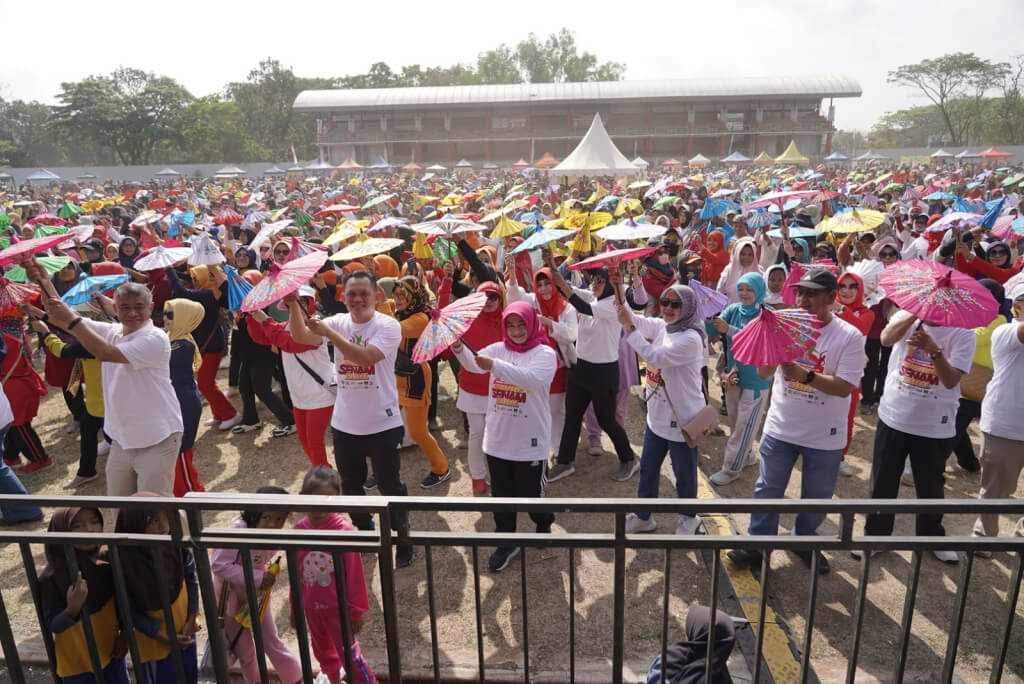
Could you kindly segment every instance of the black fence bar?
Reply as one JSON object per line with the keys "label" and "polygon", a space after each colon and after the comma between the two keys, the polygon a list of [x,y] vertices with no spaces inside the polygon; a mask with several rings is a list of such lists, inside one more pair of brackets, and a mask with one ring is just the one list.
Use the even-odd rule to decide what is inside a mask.
{"label": "black fence bar", "polygon": [[127,634],[128,648],[137,682],[145,682],[146,678],[138,648],[138,644],[129,600],[118,546],[115,544],[108,547],[108,555],[113,573],[114,584],[119,616],[123,632]]}
{"label": "black fence bar", "polygon": [[[393,547],[391,533],[392,518],[394,517],[388,507],[384,506],[379,511],[380,535],[380,547],[378,559],[382,592],[382,609],[385,631],[389,678],[393,683],[402,681],[400,646],[396,604],[393,590],[395,569],[392,553]],[[408,521],[408,513],[402,512],[400,517]],[[347,499],[357,499],[360,497],[347,497]],[[408,497],[398,497],[404,501]]]}
{"label": "black fence bar", "polygon": [[[150,551],[153,558],[154,569],[156,577],[157,591],[163,612],[167,639],[174,668],[176,681],[180,684],[185,684],[185,674],[181,648],[177,637],[179,628],[175,623],[172,609],[170,593],[167,583],[167,571],[159,555],[160,546],[151,546]],[[183,586],[180,591],[187,591],[184,586],[188,580],[183,575]]]}
{"label": "black fence bar", "polygon": [[[105,684],[105,679],[103,675],[103,667],[95,639],[90,610],[86,599],[79,610],[79,619],[81,623],[94,676],[98,684]],[[63,544],[62,549],[71,581],[70,586],[74,586],[75,581],[80,570],[73,545],[69,544]]]}
{"label": "black fence bar", "polygon": [[[479,548],[474,545],[471,549],[473,571],[474,593],[478,670],[479,682],[486,682],[485,667],[485,660],[483,636],[483,622],[481,600],[480,575],[479,562]],[[574,641],[570,635],[570,649]]]}
{"label": "black fence bar", "polygon": [[[193,546],[202,603],[207,625],[213,625],[218,628],[207,629],[207,636],[210,641],[212,659],[217,682],[229,681],[228,648],[223,632],[218,626],[218,601],[214,587],[211,564],[207,552],[207,548],[203,543],[203,524],[200,509],[191,508],[185,512],[189,530],[190,540]],[[239,553],[248,551],[239,548]]]}
{"label": "black fence bar", "polygon": [[894,681],[902,681],[905,668],[911,633],[914,610],[920,577],[920,571],[922,560],[922,553],[918,549],[912,552],[911,573],[905,597],[901,628],[900,646],[897,651],[897,661]]}
{"label": "black fence bar", "polygon": [[965,612],[967,593],[975,557],[973,553],[968,553],[964,562],[961,566],[961,571],[958,583],[957,595],[954,607],[941,681],[952,681],[963,617]]}
{"label": "black fence bar", "polygon": [[819,555],[818,551],[811,551],[810,576],[810,583],[804,633],[803,647],[800,660],[801,664],[799,681],[804,684],[808,681],[810,674],[810,658],[813,636],[814,615],[816,602],[818,579]]}
{"label": "black fence bar", "polygon": [[55,650],[52,635],[49,630],[42,608],[41,593],[34,559],[29,543],[23,543],[19,546],[30,591],[36,612],[44,645],[51,666],[51,675],[55,684],[61,684],[61,679],[57,676]]}
{"label": "black fence bar", "polygon": [[343,643],[343,660],[348,678],[353,677],[354,667],[353,644],[355,637],[355,631],[349,617],[348,598],[348,578],[342,552],[335,550],[332,554],[332,563],[335,571],[336,597],[337,605],[341,627]]}
{"label": "black fence bar", "polygon": [[671,576],[671,549],[666,548],[663,575],[663,583],[664,587],[663,596],[662,625],[661,648],[660,656],[661,658],[661,667],[659,680],[660,684],[665,684],[666,678],[666,671],[667,651],[669,635],[669,606],[671,594],[670,590]]}
{"label": "black fence bar", "polygon": [[612,680],[613,684],[622,684],[624,663],[624,594],[625,572],[625,511],[619,511],[615,513],[614,555],[613,584],[612,590],[614,598],[613,605],[613,663]]}
{"label": "black fence bar", "polygon": [[[299,645],[300,662],[305,683],[311,681],[313,676],[312,666],[309,651],[309,636],[306,621],[305,612],[302,600],[292,600],[291,605],[293,622]],[[293,597],[302,597],[301,580],[299,576],[299,567],[296,550],[289,548],[286,552],[287,566],[290,589]]]}
{"label": "black fence bar", "polygon": [[439,649],[437,628],[432,556],[432,547],[428,545],[424,549],[427,585],[428,613],[430,632],[432,661],[433,667],[433,677],[435,684],[440,684],[441,680],[439,657]]}
{"label": "black fence bar", "polygon": [[857,664],[859,656],[860,644],[869,578],[869,573],[872,554],[868,551],[864,551],[861,560],[861,571],[854,614],[854,627],[852,651],[848,663],[846,680],[847,684],[854,684],[856,676]]}
{"label": "black fence bar", "polygon": [[[254,570],[250,551],[245,551],[237,554],[242,566],[246,593],[246,604],[248,608],[251,625],[251,632],[256,652],[257,664],[261,682],[267,684],[269,677],[266,665],[266,652],[262,629],[259,601],[253,575]],[[239,640],[245,638],[245,626],[239,622],[237,635],[232,638],[229,647],[232,651]],[[226,625],[238,621],[236,615],[224,615]],[[226,581],[221,591],[230,591]]]}
{"label": "black fence bar", "polygon": [[7,665],[12,684],[25,684],[25,680],[13,633],[11,628],[2,594],[0,592],[0,643],[3,649],[5,661]]}
{"label": "black fence bar", "polygon": [[1016,607],[1022,579],[1024,575],[1024,553],[1018,550],[1015,569],[1007,595],[1007,610],[1004,629],[998,654],[991,675],[991,683],[997,684],[1001,678],[1016,611]]}

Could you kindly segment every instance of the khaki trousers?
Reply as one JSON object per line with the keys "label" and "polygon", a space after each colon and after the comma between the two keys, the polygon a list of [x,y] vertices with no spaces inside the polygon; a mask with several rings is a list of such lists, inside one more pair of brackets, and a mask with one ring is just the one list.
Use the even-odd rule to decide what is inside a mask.
{"label": "khaki trousers", "polygon": [[139,491],[146,491],[169,497],[173,496],[175,463],[178,455],[183,433],[177,432],[171,434],[158,443],[141,448],[133,449],[126,449],[116,441],[112,443],[106,465],[107,491],[108,496],[130,496]]}

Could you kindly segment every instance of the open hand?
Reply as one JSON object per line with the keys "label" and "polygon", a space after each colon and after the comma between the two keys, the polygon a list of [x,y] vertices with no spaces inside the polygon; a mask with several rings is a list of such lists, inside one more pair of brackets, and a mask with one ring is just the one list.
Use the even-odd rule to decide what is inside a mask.
{"label": "open hand", "polygon": [[76,576],[75,582],[68,588],[66,595],[66,611],[68,615],[74,617],[78,615],[88,595],[88,588],[87,583],[80,570]]}

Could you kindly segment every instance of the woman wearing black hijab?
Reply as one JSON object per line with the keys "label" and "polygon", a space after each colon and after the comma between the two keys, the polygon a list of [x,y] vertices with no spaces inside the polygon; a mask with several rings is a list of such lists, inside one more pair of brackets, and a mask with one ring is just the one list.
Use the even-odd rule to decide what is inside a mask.
{"label": "woman wearing black hijab", "polygon": [[659,684],[661,680],[661,671],[664,667],[665,681],[669,684],[704,684],[707,668],[708,638],[713,626],[714,638],[712,649],[711,684],[733,684],[726,663],[735,643],[735,633],[732,619],[725,613],[717,612],[712,624],[710,609],[696,604],[688,611],[685,627],[685,639],[668,646],[664,665],[658,655],[648,672],[647,684]]}

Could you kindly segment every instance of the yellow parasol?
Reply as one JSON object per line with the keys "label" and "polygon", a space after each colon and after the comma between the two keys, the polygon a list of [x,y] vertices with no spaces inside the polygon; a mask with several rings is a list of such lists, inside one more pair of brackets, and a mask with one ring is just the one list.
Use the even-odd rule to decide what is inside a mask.
{"label": "yellow parasol", "polygon": [[355,222],[344,222],[338,225],[332,233],[328,237],[323,240],[323,246],[329,246],[334,245],[361,234],[360,228],[366,226],[360,226]]}
{"label": "yellow parasol", "polygon": [[489,236],[492,239],[502,237],[506,237],[520,233],[525,228],[525,224],[514,221],[503,215],[494,229]]}
{"label": "yellow parasol", "polygon": [[426,242],[427,235],[421,233],[416,233],[416,237],[412,249],[413,256],[419,259],[425,259],[433,257],[433,250]]}
{"label": "yellow parasol", "polygon": [[852,233],[870,230],[885,222],[885,215],[878,211],[866,209],[855,209],[851,211],[839,213],[818,224],[817,229],[823,232],[842,233]]}
{"label": "yellow parasol", "polygon": [[625,215],[626,210],[637,211],[642,209],[642,204],[639,199],[631,198],[621,198],[614,213],[616,217]]}

